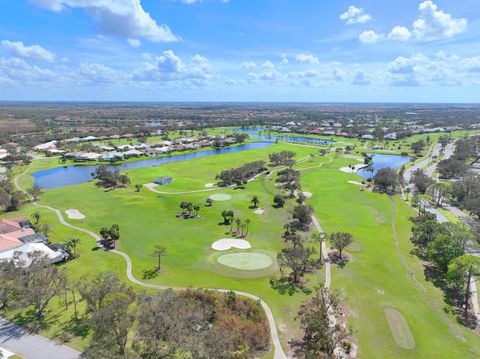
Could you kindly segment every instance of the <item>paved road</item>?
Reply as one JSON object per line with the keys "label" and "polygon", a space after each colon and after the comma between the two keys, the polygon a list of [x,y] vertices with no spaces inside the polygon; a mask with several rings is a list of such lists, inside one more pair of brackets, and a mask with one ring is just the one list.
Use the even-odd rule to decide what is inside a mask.
{"label": "paved road", "polygon": [[409,183],[411,178],[414,171],[418,169],[422,169],[427,166],[430,162],[431,158],[431,156],[438,151],[440,150],[436,148],[441,145],[436,144],[438,145],[432,145],[426,158],[416,164],[405,170],[404,175],[404,179],[406,184],[408,184]]}
{"label": "paved road", "polygon": [[39,335],[31,334],[26,333],[22,328],[10,322],[0,318],[0,346],[10,351],[18,354],[28,359],[78,359],[81,353],[64,345],[58,345],[51,341]]}

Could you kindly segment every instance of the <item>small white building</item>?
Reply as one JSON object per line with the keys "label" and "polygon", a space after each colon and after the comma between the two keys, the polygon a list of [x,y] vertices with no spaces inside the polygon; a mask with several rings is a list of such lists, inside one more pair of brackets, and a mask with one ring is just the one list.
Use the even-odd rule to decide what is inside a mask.
{"label": "small white building", "polygon": [[57,141],[54,140],[43,144],[38,145],[34,147],[34,150],[40,152],[48,151],[50,149],[57,148]]}

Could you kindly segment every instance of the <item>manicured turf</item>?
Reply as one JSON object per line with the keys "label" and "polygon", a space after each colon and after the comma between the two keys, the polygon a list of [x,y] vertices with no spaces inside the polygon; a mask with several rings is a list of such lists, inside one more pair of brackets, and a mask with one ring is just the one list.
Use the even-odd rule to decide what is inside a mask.
{"label": "manicured turf", "polygon": [[[410,241],[411,231],[410,216],[414,215],[414,211],[397,196],[391,199],[387,196],[360,190],[360,186],[354,186],[346,181],[359,179],[356,175],[341,173],[338,168],[348,165],[351,160],[339,158],[321,168],[305,172],[302,176],[303,189],[316,194],[306,202],[312,204],[318,218],[326,232],[342,231],[352,233],[356,243],[351,250],[346,249],[353,258],[344,268],[332,267],[332,288],[340,290],[346,296],[351,314],[349,320],[359,345],[360,358],[478,358],[480,354],[480,343],[478,335],[456,323],[454,316],[444,313],[443,293],[424,279],[423,267],[416,257],[410,253],[413,247]],[[394,308],[402,313],[410,329],[416,344],[415,349],[407,350],[399,347],[395,342],[384,313],[385,308]]]}
{"label": "manicured turf", "polygon": [[218,193],[216,194],[210,195],[209,198],[214,201],[227,201],[231,199],[232,197],[230,195]]}
{"label": "manicured turf", "polygon": [[262,269],[270,267],[273,263],[272,258],[265,254],[259,253],[250,252],[248,253],[234,253],[222,255],[216,259],[221,264],[233,268],[241,270],[255,270]]}
{"label": "manicured turf", "polygon": [[402,348],[407,349],[415,349],[415,341],[409,327],[407,322],[402,314],[397,310],[393,308],[385,308],[385,315],[391,331],[394,340],[396,344]]}
{"label": "manicured turf", "polygon": [[[247,184],[246,189],[226,189],[221,192],[233,198],[208,207],[203,205],[212,192],[201,192],[178,195],[161,195],[144,189],[135,193],[134,184],[146,183],[161,175],[174,175],[174,183],[161,187],[166,191],[178,192],[203,189],[206,183],[213,183],[218,172],[255,160],[268,159],[269,153],[287,149],[297,152],[297,160],[319,152],[317,148],[280,144],[271,147],[128,171],[133,184],[125,189],[106,191],[90,183],[45,191],[40,202],[64,210],[75,208],[87,216],[83,222],[68,220],[96,232],[102,227],[118,223],[122,233],[117,247],[132,257],[134,275],[148,282],[165,285],[236,289],[257,295],[266,301],[273,311],[284,347],[298,332],[298,324],[294,320],[298,307],[306,295],[281,296],[269,286],[270,277],[279,273],[275,260],[270,267],[258,270],[238,270],[218,263],[219,257],[240,251],[216,252],[210,246],[215,240],[229,236],[230,226],[223,225],[222,210],[234,210],[237,217],[252,220],[247,238],[252,247],[240,254],[262,254],[273,259],[284,244],[281,238],[284,223],[289,222],[293,201],[288,201],[285,209],[272,208],[273,195],[279,192],[273,175]],[[455,323],[454,318],[443,311],[442,293],[424,280],[421,264],[410,253],[412,246],[409,240],[411,224],[407,218],[415,213],[398,198],[390,199],[386,196],[365,191],[347,181],[361,181],[356,175],[342,173],[337,169],[357,162],[355,158],[333,155],[329,157],[313,157],[294,167],[302,171],[302,189],[314,194],[306,203],[312,204],[322,225],[327,232],[344,231],[354,234],[355,244],[348,249],[354,260],[342,269],[332,268],[332,286],[346,294],[351,315],[349,319],[360,347],[360,358],[474,358],[480,356],[479,337]],[[123,259],[113,254],[94,249],[94,240],[60,225],[53,214],[42,209],[42,222],[51,225],[53,241],[62,241],[71,236],[81,236],[80,258],[65,265],[73,278],[109,270],[117,272],[125,279],[125,265]],[[410,350],[403,349],[396,344],[384,313],[385,308],[395,308],[402,313],[417,346]],[[58,303],[51,308],[56,317],[44,334],[54,337],[62,327],[71,325]],[[201,204],[198,219],[176,219],[182,201]],[[157,260],[151,253],[155,245],[166,246],[167,254],[162,260],[163,272],[150,276]],[[59,165],[57,159],[35,161],[33,168],[41,169]],[[254,214],[249,203],[254,195],[259,197],[263,215]],[[309,277],[312,286],[324,278],[323,270]],[[81,348],[89,338],[78,336],[73,345]],[[31,177],[23,176],[19,182],[27,187],[32,183]],[[35,209],[28,205],[21,212],[29,216]]]}

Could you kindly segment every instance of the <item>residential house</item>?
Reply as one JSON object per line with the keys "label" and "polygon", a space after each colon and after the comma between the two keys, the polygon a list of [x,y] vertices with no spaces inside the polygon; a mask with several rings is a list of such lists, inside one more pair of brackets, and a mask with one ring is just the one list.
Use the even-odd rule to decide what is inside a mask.
{"label": "residential house", "polygon": [[62,251],[57,251],[47,246],[48,240],[43,236],[36,233],[32,228],[28,227],[28,221],[22,217],[6,219],[0,219],[0,260],[13,260],[18,266],[29,266],[31,263],[31,254],[35,252],[39,252],[48,258],[52,264],[65,260],[67,254]]}

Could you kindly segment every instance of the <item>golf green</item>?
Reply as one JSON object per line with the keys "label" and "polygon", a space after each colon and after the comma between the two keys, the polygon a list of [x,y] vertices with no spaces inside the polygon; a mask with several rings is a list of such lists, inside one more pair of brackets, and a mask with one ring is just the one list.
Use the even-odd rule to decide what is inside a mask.
{"label": "golf green", "polygon": [[260,253],[233,253],[231,254],[227,254],[220,256],[217,260],[220,264],[240,270],[257,270],[266,268],[270,267],[273,263],[272,259],[268,255]]}
{"label": "golf green", "polygon": [[214,201],[226,201],[231,199],[232,197],[229,195],[217,193],[210,196],[209,198]]}

